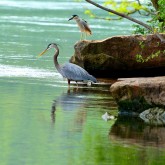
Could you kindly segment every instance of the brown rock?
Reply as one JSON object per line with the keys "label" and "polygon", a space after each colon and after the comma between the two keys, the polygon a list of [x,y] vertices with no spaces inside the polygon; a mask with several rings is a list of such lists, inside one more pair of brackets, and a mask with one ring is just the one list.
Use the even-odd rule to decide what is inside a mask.
{"label": "brown rock", "polygon": [[[97,77],[116,77],[147,76],[160,76],[164,75],[165,63],[165,43],[160,42],[160,40],[154,35],[143,36],[141,35],[136,35],[132,36],[120,36],[108,38],[104,40],[94,41],[81,41],[75,44],[75,53],[72,57],[70,61],[79,65],[85,68],[89,72]],[[144,59],[138,58],[142,62],[137,62],[137,57],[140,57],[141,54]]]}
{"label": "brown rock", "polygon": [[119,79],[122,81],[119,81],[113,84],[110,88],[110,90],[114,99],[115,99],[121,109],[128,111],[132,111],[140,113],[148,108],[157,106],[164,107],[165,107],[165,76],[161,77],[145,78],[137,78]]}

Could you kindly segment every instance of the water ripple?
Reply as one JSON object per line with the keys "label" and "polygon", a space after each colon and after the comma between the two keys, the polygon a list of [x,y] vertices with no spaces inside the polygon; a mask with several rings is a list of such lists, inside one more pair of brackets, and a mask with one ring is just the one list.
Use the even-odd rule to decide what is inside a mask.
{"label": "water ripple", "polygon": [[4,1],[0,1],[0,5],[2,6],[9,7],[21,8],[30,9],[52,10],[66,10],[67,7],[67,10],[72,10],[76,8],[82,8],[82,6],[89,6],[89,4],[91,9],[91,7],[93,8],[90,4],[84,3],[82,3],[82,1],[80,6],[79,3],[75,2],[68,2],[70,3],[62,2],[53,2],[47,1],[43,2],[33,1],[17,1],[8,0]]}
{"label": "water ripple", "polygon": [[0,77],[20,77],[37,78],[48,78],[61,77],[59,73],[49,71],[49,70],[40,69],[36,69],[28,67],[15,66],[9,65],[0,65]]}

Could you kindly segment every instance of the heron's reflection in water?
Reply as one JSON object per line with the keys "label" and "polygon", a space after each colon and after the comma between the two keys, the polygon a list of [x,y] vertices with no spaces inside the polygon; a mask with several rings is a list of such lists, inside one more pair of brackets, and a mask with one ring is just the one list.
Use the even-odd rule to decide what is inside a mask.
{"label": "heron's reflection in water", "polygon": [[77,89],[77,87],[75,88],[71,88],[67,91],[63,93],[53,101],[53,103],[51,107],[51,117],[53,125],[54,125],[55,121],[57,122],[57,118],[59,123],[60,121],[61,126],[65,129],[69,126],[73,128],[68,128],[68,130],[71,129],[75,131],[76,132],[82,131],[84,125],[90,118],[90,120],[94,120],[95,123],[98,118],[98,122],[101,118],[101,114],[108,112],[113,115],[114,114],[116,114],[117,107],[116,104],[111,96],[109,91],[109,87],[84,87],[84,86]]}
{"label": "heron's reflection in water", "polygon": [[[83,91],[83,89],[80,89],[74,88],[72,89],[68,89],[66,93],[64,93],[59,97],[55,100],[53,102],[51,109],[51,118],[53,123],[55,123],[55,119],[56,115],[57,106],[60,106],[63,111],[73,111],[84,107],[86,103],[86,96]],[[84,116],[84,112],[82,108],[81,110],[77,112],[80,117],[81,115],[81,119],[78,119],[82,121],[82,117]]]}
{"label": "heron's reflection in water", "polygon": [[56,113],[55,115],[56,107],[56,101],[54,101],[51,108],[51,118],[53,123],[55,123],[55,117]]}

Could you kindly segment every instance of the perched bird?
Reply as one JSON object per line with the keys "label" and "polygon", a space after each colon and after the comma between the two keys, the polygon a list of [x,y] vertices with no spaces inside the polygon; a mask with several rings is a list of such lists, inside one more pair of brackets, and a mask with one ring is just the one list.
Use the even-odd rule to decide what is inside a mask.
{"label": "perched bird", "polygon": [[85,37],[83,38],[86,38],[86,35],[91,35],[92,33],[91,29],[90,29],[88,24],[85,20],[81,19],[78,15],[72,15],[72,16],[68,21],[72,20],[73,19],[76,21],[78,26],[79,26],[81,33],[80,41],[81,39],[82,41],[83,35],[84,33]]}
{"label": "perched bird", "polygon": [[68,82],[68,86],[70,86],[70,81],[75,81],[77,83],[79,81],[88,81],[86,82],[90,81],[94,83],[98,82],[97,81],[96,78],[89,74],[86,70],[75,64],[69,62],[64,64],[65,65],[60,65],[57,60],[57,58],[59,54],[59,49],[56,43],[53,43],[49,44],[45,50],[40,54],[38,55],[41,56],[50,49],[53,48],[55,48],[56,52],[55,50],[54,59],[54,63],[57,70],[64,78],[67,78]]}

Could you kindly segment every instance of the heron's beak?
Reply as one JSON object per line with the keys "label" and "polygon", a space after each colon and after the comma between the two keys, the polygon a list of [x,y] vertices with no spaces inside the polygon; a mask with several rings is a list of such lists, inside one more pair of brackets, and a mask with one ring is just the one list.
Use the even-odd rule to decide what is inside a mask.
{"label": "heron's beak", "polygon": [[45,49],[43,52],[38,55],[38,57],[42,56],[43,54],[47,52],[48,49]]}
{"label": "heron's beak", "polygon": [[72,16],[68,21],[72,20],[73,18]]}

